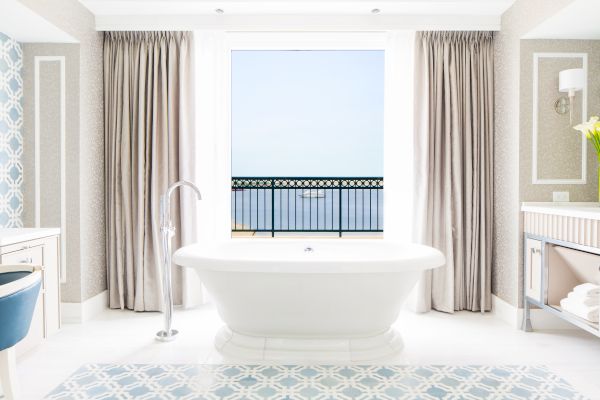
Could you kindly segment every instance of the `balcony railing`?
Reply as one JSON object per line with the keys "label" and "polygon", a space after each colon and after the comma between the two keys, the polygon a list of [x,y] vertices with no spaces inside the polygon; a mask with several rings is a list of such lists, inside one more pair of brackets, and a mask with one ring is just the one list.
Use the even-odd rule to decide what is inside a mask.
{"label": "balcony railing", "polygon": [[352,232],[358,233],[383,232],[383,177],[233,177],[231,197],[232,211],[232,232],[267,232],[273,236],[277,233],[304,232],[323,232],[336,233],[341,237],[343,233]]}

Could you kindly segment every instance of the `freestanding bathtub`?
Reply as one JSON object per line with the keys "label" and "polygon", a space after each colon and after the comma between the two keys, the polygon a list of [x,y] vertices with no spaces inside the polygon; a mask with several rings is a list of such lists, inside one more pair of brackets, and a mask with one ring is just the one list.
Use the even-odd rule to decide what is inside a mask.
{"label": "freestanding bathtub", "polygon": [[218,333],[215,342],[217,349],[226,355],[253,360],[361,361],[383,358],[400,351],[403,345],[399,334],[391,328],[398,316],[403,303],[423,271],[441,266],[446,261],[441,252],[429,247],[411,244],[401,244],[383,240],[294,239],[237,239],[222,243],[189,245],[176,251],[173,258],[176,264],[195,269],[215,301],[219,314],[226,324]]}

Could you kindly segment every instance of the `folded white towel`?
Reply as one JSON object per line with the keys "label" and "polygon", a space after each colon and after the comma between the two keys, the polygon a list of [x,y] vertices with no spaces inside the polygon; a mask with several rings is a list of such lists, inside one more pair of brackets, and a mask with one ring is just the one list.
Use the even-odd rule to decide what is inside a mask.
{"label": "folded white towel", "polygon": [[598,285],[590,283],[585,283],[577,286],[573,289],[574,292],[580,294],[584,294],[589,296],[593,296],[600,295],[600,285]]}
{"label": "folded white towel", "polygon": [[570,292],[567,298],[575,303],[582,304],[588,306],[600,306],[600,295],[594,296],[588,296],[582,293]]}
{"label": "folded white towel", "polygon": [[563,311],[565,311],[591,322],[599,323],[599,314],[600,307],[596,306],[591,307],[576,303],[567,298],[561,300],[560,304]]}

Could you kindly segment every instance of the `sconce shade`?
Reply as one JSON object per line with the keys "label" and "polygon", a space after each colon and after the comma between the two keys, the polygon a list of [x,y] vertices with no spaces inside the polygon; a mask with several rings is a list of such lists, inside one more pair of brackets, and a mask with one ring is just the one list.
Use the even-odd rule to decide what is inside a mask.
{"label": "sconce shade", "polygon": [[559,76],[559,91],[572,93],[583,89],[585,84],[585,75],[583,69],[579,68],[580,69],[571,69],[560,71]]}

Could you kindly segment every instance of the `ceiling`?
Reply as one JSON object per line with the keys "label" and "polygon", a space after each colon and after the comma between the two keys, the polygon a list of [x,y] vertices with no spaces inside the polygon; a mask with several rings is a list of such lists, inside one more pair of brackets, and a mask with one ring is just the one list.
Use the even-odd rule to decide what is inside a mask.
{"label": "ceiling", "polygon": [[599,21],[600,11],[600,0],[575,0],[556,14],[547,19],[530,31],[523,37],[526,39],[600,39],[600,25]]}
{"label": "ceiling", "polygon": [[0,31],[19,42],[54,43],[76,43],[77,41],[71,36],[58,28],[16,0],[2,0],[2,10],[0,13]]}
{"label": "ceiling", "polygon": [[386,0],[382,1],[370,0],[277,0],[273,1],[231,0],[212,1],[208,0],[81,0],[82,3],[96,15],[165,15],[184,14],[213,15],[217,9],[223,10],[225,15],[262,15],[266,14],[289,15],[370,15],[373,9],[380,9],[380,14],[389,15],[427,15],[438,14],[455,15],[459,14],[480,15],[500,15],[512,4],[513,0]]}
{"label": "ceiling", "polygon": [[353,26],[369,28],[389,26],[415,28],[424,26],[443,29],[499,29],[501,15],[515,0],[311,0],[274,0],[266,1],[244,0],[80,0],[96,17],[98,30],[126,29],[201,29],[205,27],[234,27],[260,29],[270,26],[281,27],[291,23],[291,28],[311,25],[326,29]]}

